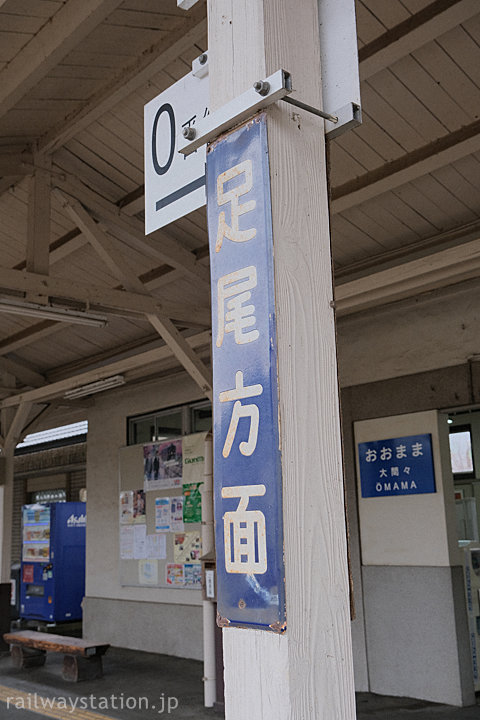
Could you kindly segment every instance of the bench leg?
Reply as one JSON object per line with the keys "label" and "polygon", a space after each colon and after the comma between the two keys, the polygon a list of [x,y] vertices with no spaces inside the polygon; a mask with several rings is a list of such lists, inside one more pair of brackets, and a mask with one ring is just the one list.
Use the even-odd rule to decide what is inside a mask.
{"label": "bench leg", "polygon": [[65,680],[76,682],[84,680],[91,680],[103,677],[102,655],[93,655],[89,657],[85,657],[69,655],[65,655],[64,658],[62,675]]}
{"label": "bench leg", "polygon": [[46,652],[41,650],[14,645],[11,648],[11,656],[14,667],[19,670],[37,666],[41,666],[45,664]]}

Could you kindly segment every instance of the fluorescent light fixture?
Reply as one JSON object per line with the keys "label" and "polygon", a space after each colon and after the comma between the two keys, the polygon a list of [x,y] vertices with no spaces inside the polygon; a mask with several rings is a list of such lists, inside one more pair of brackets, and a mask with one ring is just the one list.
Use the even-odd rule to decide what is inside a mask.
{"label": "fluorescent light fixture", "polygon": [[6,299],[0,299],[0,312],[15,314],[31,317],[37,317],[52,320],[56,320],[74,324],[78,324],[97,327],[104,327],[108,322],[107,317],[100,315],[73,310],[65,308],[57,308],[51,306]]}
{"label": "fluorescent light fixture", "polygon": [[87,396],[96,393],[105,391],[125,384],[125,378],[121,375],[117,375],[88,384],[66,391],[64,395],[64,399],[75,399]]}

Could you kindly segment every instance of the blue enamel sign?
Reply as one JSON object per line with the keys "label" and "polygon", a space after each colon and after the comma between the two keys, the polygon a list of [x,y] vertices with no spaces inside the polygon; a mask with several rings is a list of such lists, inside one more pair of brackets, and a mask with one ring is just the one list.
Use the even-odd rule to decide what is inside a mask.
{"label": "blue enamel sign", "polygon": [[215,522],[216,530],[218,623],[224,625],[251,627],[283,632],[285,628],[285,596],[284,583],[281,468],[279,445],[277,372],[271,207],[266,117],[260,114],[233,132],[224,136],[211,145],[207,154],[207,205],[212,286],[213,348]]}
{"label": "blue enamel sign", "polygon": [[430,434],[423,434],[397,438],[359,443],[358,446],[360,467],[361,493],[363,498],[385,496],[432,493],[436,492],[431,436]]}

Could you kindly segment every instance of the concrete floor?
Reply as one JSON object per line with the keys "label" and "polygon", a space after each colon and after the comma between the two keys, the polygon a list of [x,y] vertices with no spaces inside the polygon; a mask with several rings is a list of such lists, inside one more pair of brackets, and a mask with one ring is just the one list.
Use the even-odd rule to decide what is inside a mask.
{"label": "concrete floor", "polygon": [[[31,720],[42,717],[88,720],[111,718],[115,720],[145,720],[156,717],[170,717],[176,720],[221,720],[223,715],[203,707],[202,666],[200,662],[153,654],[111,648],[104,659],[104,679],[73,684],[65,681],[61,677],[62,657],[49,654],[45,666],[18,672],[11,667],[9,656],[0,657],[0,720]],[[403,698],[391,698],[359,692],[357,696],[357,720],[480,720],[480,707],[456,708]],[[48,700],[56,698],[57,708],[51,711],[48,707]]]}

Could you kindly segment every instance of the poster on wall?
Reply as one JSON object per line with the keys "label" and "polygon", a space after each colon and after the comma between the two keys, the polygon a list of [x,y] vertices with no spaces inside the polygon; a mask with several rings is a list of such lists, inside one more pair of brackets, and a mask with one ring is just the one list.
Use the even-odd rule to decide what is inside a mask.
{"label": "poster on wall", "polygon": [[201,563],[186,563],[184,566],[184,581],[186,587],[190,587],[201,588]]}
{"label": "poster on wall", "polygon": [[120,527],[120,555],[121,559],[134,559],[134,527],[130,525],[125,525]]}
{"label": "poster on wall", "polygon": [[200,532],[187,532],[183,533],[175,534],[174,541],[174,559],[175,563],[196,562],[200,563],[200,559],[202,550],[201,536]]}
{"label": "poster on wall", "polygon": [[158,585],[158,561],[155,559],[140,559],[138,566],[138,575],[139,583],[141,584]]}
{"label": "poster on wall", "polygon": [[205,463],[205,443],[206,433],[199,433],[183,437],[183,483],[186,484],[199,482],[203,482],[203,478]]}
{"label": "poster on wall", "polygon": [[184,565],[175,563],[168,563],[166,566],[166,581],[167,585],[175,587],[184,587],[185,582],[184,579]]}
{"label": "poster on wall", "polygon": [[417,435],[358,443],[361,490],[361,494],[363,498],[435,493],[436,489],[432,449],[432,434]]}
{"label": "poster on wall", "polygon": [[166,497],[159,498],[155,498],[155,532],[166,532],[170,531],[170,498]]}
{"label": "poster on wall", "polygon": [[146,558],[147,554],[146,539],[146,527],[145,523],[140,525],[133,525],[134,532],[133,539],[133,555],[134,559],[142,559]]}
{"label": "poster on wall", "polygon": [[144,445],[144,490],[147,491],[180,486],[182,481],[182,439],[178,439],[159,443]]}
{"label": "poster on wall", "polygon": [[133,523],[146,523],[146,509],[145,494],[144,490],[137,490],[133,492]]}
{"label": "poster on wall", "polygon": [[177,497],[172,497],[170,500],[170,530],[173,532],[181,532],[184,530],[183,515],[183,507],[184,499],[182,495]]}
{"label": "poster on wall", "polygon": [[160,534],[150,534],[146,536],[146,557],[149,559],[166,559],[166,533]]}
{"label": "poster on wall", "polygon": [[133,523],[133,491],[124,491],[120,493],[120,524],[128,524]]}
{"label": "poster on wall", "polygon": [[202,500],[200,488],[203,482],[183,484],[183,493],[184,497],[183,510],[183,519],[184,523],[199,523],[202,519],[202,509],[201,504]]}

